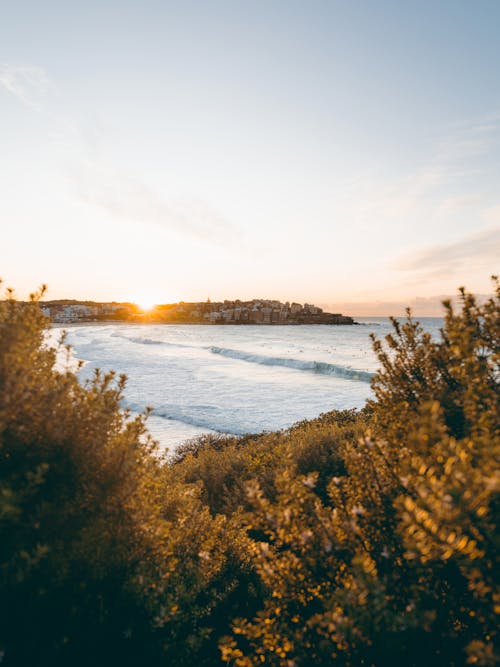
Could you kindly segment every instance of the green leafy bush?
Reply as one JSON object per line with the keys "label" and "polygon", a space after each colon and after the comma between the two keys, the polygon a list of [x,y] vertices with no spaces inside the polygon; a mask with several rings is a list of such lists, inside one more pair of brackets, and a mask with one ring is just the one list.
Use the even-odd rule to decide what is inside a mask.
{"label": "green leafy bush", "polygon": [[263,607],[252,619],[234,621],[233,634],[221,643],[224,659],[242,667],[261,664],[286,666],[303,665],[429,665],[498,664],[497,628],[499,607],[498,508],[500,439],[499,434],[499,335],[500,293],[497,284],[495,296],[482,306],[462,290],[462,309],[456,314],[448,303],[441,339],[435,342],[410,317],[403,326],[394,320],[395,333],[387,338],[388,351],[379,341],[374,344],[382,366],[373,383],[376,398],[369,407],[371,423],[362,439],[343,438],[337,442],[336,455],[343,463],[345,473],[331,477],[328,502],[316,493],[317,475],[299,476],[291,466],[278,480],[278,495],[270,499],[257,481],[248,488],[254,505],[246,517],[248,529],[260,535],[253,546],[256,568],[266,588]]}
{"label": "green leafy bush", "polygon": [[11,297],[0,304],[0,647],[5,665],[156,664],[175,653],[178,665],[199,660],[200,645],[205,657],[217,655],[217,637],[212,638],[212,626],[219,621],[216,613],[235,584],[226,564],[237,558],[223,517],[213,519],[192,485],[169,485],[142,416],[132,419],[120,406],[125,379],[97,373],[91,381],[80,385],[74,372],[55,370],[56,352],[43,344],[47,323],[37,305],[38,294],[26,305]]}
{"label": "green leafy bush", "polygon": [[497,284],[494,296],[482,305],[462,290],[459,311],[445,303],[445,323],[439,339],[434,341],[410,316],[383,342],[374,341],[381,367],[373,382],[374,398],[363,411],[335,411],[276,433],[235,437],[206,437],[187,443],[170,462],[161,459],[146,429],[146,415],[132,419],[120,406],[125,378],[99,374],[83,385],[73,370],[56,369],[56,352],[44,344],[47,324],[37,305],[39,294],[23,305],[10,296],[0,304],[0,655],[5,666],[107,665],[254,666],[263,664],[289,667],[338,665],[356,667],[496,665],[499,659],[497,621],[500,609],[498,543],[500,429],[499,390],[500,291]]}

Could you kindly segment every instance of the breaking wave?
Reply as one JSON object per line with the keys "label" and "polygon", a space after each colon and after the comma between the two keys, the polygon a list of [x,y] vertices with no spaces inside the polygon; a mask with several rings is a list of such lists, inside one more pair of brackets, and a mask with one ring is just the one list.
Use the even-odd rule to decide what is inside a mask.
{"label": "breaking wave", "polygon": [[144,337],[140,337],[128,336],[116,333],[112,333],[110,337],[120,338],[136,344],[147,345],[152,345],[172,347],[181,347],[185,348],[191,346],[178,343],[174,343],[161,340]]}
{"label": "breaking wave", "polygon": [[209,347],[210,351],[215,354],[242,361],[264,365],[285,367],[301,371],[307,371],[319,374],[329,375],[343,378],[351,380],[365,382],[369,383],[374,374],[366,371],[356,370],[348,367],[330,363],[317,361],[310,361],[286,358],[265,356],[227,348],[215,347]]}
{"label": "breaking wave", "polygon": [[[228,423],[227,416],[215,406],[195,405],[185,406],[170,404],[159,406],[152,408],[152,416],[158,417],[166,420],[178,422],[191,426],[208,429],[222,434],[239,435],[245,434],[248,430],[236,424]],[[126,407],[136,413],[144,413],[145,405],[134,403],[126,403]]]}

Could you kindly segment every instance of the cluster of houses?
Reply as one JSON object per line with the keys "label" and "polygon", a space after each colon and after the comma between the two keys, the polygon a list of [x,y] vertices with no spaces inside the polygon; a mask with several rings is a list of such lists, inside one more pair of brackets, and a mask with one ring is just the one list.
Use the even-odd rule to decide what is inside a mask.
{"label": "cluster of houses", "polygon": [[133,322],[155,322],[221,324],[353,324],[352,318],[337,314],[326,313],[320,308],[311,304],[285,303],[275,300],[256,299],[249,301],[234,300],[236,301],[211,302],[208,298],[206,302],[187,302],[159,305],[148,311],[141,310],[137,305],[129,303],[103,303],[67,301],[43,302],[42,310],[54,323],[67,323],[115,320]]}
{"label": "cluster of houses", "polygon": [[352,324],[353,320],[338,314],[324,313],[322,309],[311,304],[285,303],[275,300],[268,300],[256,299],[249,301],[231,301],[227,300],[223,302],[196,304],[179,304],[186,314],[210,323],[229,324],[297,324],[318,323],[341,324]]}
{"label": "cluster of houses", "polygon": [[75,302],[59,301],[41,302],[41,309],[44,315],[49,318],[55,323],[72,323],[84,321],[125,320],[130,319],[132,304],[116,303]]}

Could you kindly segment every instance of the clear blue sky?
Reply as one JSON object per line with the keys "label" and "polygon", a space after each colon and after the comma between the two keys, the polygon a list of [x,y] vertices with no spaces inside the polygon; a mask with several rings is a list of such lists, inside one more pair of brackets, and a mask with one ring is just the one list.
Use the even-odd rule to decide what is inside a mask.
{"label": "clear blue sky", "polygon": [[464,282],[471,290],[487,292],[489,275],[499,269],[500,187],[500,1],[273,1],[43,1],[0,3],[0,219],[2,227],[0,275],[23,294],[45,280],[52,296],[102,299],[187,300],[262,296],[324,303],[405,300],[450,292]]}

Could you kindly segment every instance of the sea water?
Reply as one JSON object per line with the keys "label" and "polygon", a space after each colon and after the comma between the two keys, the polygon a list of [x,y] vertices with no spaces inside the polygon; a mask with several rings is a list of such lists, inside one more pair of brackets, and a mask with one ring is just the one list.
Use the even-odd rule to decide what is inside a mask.
{"label": "sea water", "polygon": [[[201,434],[214,432],[234,434],[255,433],[285,428],[300,420],[317,417],[320,413],[334,409],[361,408],[372,393],[369,381],[379,366],[372,348],[371,333],[382,339],[392,328],[387,318],[359,318],[359,325],[241,326],[202,325],[84,324],[67,328],[67,341],[72,347],[74,356],[85,362],[79,374],[83,380],[91,376],[96,368],[124,373],[128,378],[123,404],[133,412],[140,413],[148,406],[154,410],[148,421],[149,428],[162,447],[173,451],[181,442]],[[421,322],[425,329],[437,336],[442,320],[437,318],[422,318]],[[58,335],[58,327],[52,333]]]}

